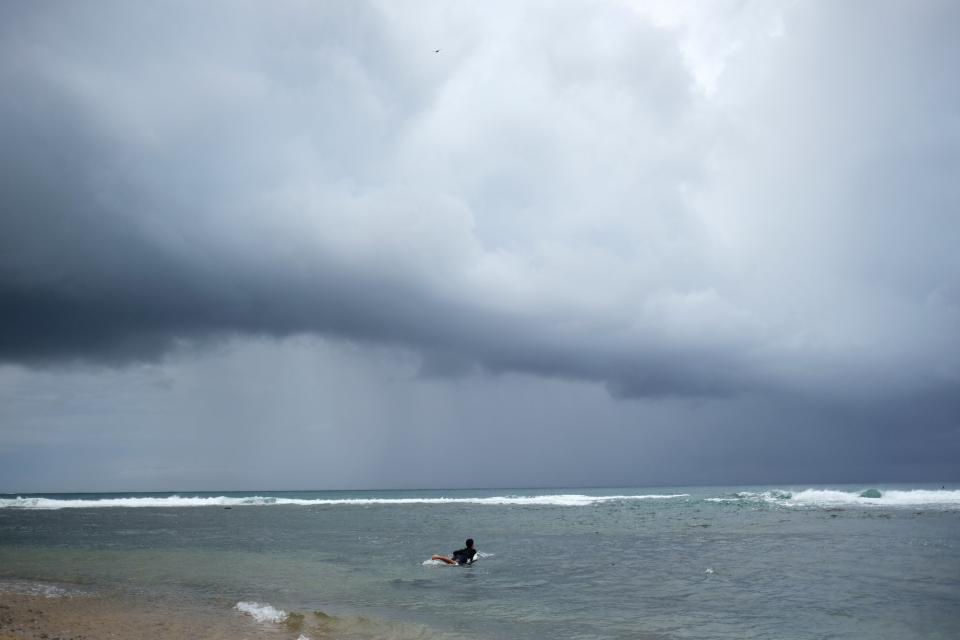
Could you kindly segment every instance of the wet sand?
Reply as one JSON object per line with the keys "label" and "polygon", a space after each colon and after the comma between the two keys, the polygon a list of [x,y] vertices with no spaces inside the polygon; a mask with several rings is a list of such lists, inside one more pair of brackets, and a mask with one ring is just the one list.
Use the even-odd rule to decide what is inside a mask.
{"label": "wet sand", "polygon": [[96,595],[86,596],[56,597],[2,593],[0,597],[0,640],[169,640],[187,638],[203,638],[213,640],[226,640],[270,638],[276,640],[299,637],[298,631],[280,626],[269,628],[238,612],[229,609],[180,607],[175,612],[164,606],[156,606],[148,600],[110,598]]}
{"label": "wet sand", "polygon": [[260,621],[239,611],[227,602],[189,603],[174,603],[151,597],[137,597],[120,594],[88,594],[51,597],[47,595],[0,592],[0,640],[181,640],[185,638],[200,638],[207,640],[320,640],[331,638],[342,640],[370,640],[388,638],[399,640],[449,639],[461,636],[435,632],[420,625],[400,623],[357,616],[330,616],[321,611],[307,612],[292,612],[282,621]]}

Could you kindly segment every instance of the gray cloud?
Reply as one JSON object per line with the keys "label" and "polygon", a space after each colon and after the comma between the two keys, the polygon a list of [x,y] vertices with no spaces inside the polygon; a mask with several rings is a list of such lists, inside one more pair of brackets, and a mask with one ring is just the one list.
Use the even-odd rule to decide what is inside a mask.
{"label": "gray cloud", "polygon": [[[746,24],[718,10],[718,35],[700,42],[723,61],[707,73],[690,53],[698,22],[659,26],[626,5],[427,6],[408,11],[377,3],[297,8],[171,4],[147,8],[123,3],[3,5],[0,31],[0,314],[0,359],[29,364],[77,360],[120,364],[159,358],[179,344],[242,334],[286,336],[308,333],[407,348],[423,355],[423,376],[462,376],[479,369],[603,383],[616,397],[837,394],[855,406],[892,394],[906,404],[923,393],[953,393],[960,382],[960,268],[956,252],[957,89],[949,74],[958,57],[956,7],[930,1],[910,8],[899,4],[785,7]],[[704,73],[714,79],[708,92],[697,83]]]}
{"label": "gray cloud", "polygon": [[[615,401],[598,385],[514,374],[429,378],[416,375],[420,360],[410,351],[303,337],[284,340],[238,338],[207,349],[201,358],[191,349],[176,350],[161,363],[109,368],[44,369],[0,366],[0,486],[7,490],[157,490],[396,487],[632,485],[710,483],[886,482],[954,479],[960,436],[947,419],[957,404],[946,395],[914,398],[911,412],[892,397],[871,408],[814,398],[748,395],[693,400],[679,397],[642,401]],[[470,455],[449,455],[450,449],[470,442]]]}

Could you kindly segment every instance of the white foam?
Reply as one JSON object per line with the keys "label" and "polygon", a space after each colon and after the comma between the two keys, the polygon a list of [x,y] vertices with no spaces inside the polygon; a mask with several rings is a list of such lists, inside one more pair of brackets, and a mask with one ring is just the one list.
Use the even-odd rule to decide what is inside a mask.
{"label": "white foam", "polygon": [[816,489],[812,488],[793,493],[781,490],[773,490],[762,492],[739,492],[727,497],[706,498],[705,501],[719,503],[763,503],[791,507],[932,507],[946,509],[960,508],[960,490],[925,490],[921,489],[905,490],[865,488],[854,490]]}
{"label": "white foam", "polygon": [[787,504],[799,506],[825,506],[910,507],[931,506],[951,508],[960,508],[960,490],[878,490],[879,497],[867,497],[864,490],[850,491],[808,489],[796,493],[786,500]]}
{"label": "white foam", "polygon": [[472,504],[494,506],[514,505],[519,506],[587,506],[605,502],[668,499],[686,497],[690,494],[671,494],[592,496],[577,494],[558,495],[474,497],[454,498],[374,498],[304,499],[264,496],[238,497],[217,496],[213,497],[187,496],[109,498],[91,499],[59,499],[39,497],[0,498],[0,508],[38,509],[89,508],[118,507],[133,508],[154,507],[253,506],[272,505],[331,506],[346,505],[350,506],[436,504]]}
{"label": "white foam", "polygon": [[259,622],[265,622],[280,623],[287,619],[288,613],[284,611],[267,604],[256,602],[241,601],[235,605],[235,609],[252,617]]}
{"label": "white foam", "polygon": [[776,490],[761,492],[751,492],[747,491],[737,492],[730,496],[723,497],[705,498],[705,502],[724,503],[763,502],[773,502],[778,503],[791,497],[790,492]]}
{"label": "white foam", "polygon": [[0,580],[0,594],[6,593],[35,596],[42,596],[46,598],[58,598],[87,595],[87,593],[77,588],[67,588],[49,584],[16,580]]}

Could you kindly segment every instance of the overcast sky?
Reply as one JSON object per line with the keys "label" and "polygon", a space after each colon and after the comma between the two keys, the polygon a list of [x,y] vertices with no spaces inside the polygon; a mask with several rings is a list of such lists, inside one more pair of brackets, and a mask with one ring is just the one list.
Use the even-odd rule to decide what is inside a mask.
{"label": "overcast sky", "polygon": [[960,5],[953,1],[481,2],[0,2],[0,492],[37,491],[779,483],[960,480]]}

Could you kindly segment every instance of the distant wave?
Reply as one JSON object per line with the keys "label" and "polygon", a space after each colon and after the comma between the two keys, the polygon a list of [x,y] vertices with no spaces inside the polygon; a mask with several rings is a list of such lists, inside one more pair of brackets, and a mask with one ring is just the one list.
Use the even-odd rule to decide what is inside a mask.
{"label": "distant wave", "polygon": [[792,495],[788,502],[798,505],[820,505],[901,506],[907,507],[920,506],[951,506],[960,508],[960,490],[885,490],[871,489],[855,492],[807,489]]}
{"label": "distant wave", "polygon": [[707,498],[707,502],[728,503],[761,503],[792,507],[919,507],[960,508],[960,490],[927,490],[923,489],[905,490],[867,488],[859,490],[810,489],[794,492],[779,490],[760,492],[739,492],[726,497]]}
{"label": "distant wave", "polygon": [[109,498],[91,499],[61,499],[38,497],[21,497],[0,499],[0,508],[35,509],[91,508],[118,507],[134,508],[191,507],[230,507],[276,505],[327,506],[411,505],[473,504],[495,506],[513,505],[520,506],[588,506],[600,503],[620,501],[652,500],[688,497],[689,494],[671,494],[592,496],[577,494],[558,495],[433,498],[351,498],[335,499],[327,498],[307,499],[264,496],[237,497],[217,496],[212,497],[186,496]]}
{"label": "distant wave", "polygon": [[[449,505],[585,507],[611,502],[650,501],[690,498],[690,493],[593,496],[582,494],[510,495],[483,497],[439,497],[299,498],[276,496],[171,496],[56,498],[33,496],[0,498],[0,509],[20,509],[53,510],[69,508],[168,508],[191,507],[230,507],[287,505],[306,506]],[[960,490],[898,489],[861,488],[856,490],[811,489],[799,491],[773,490],[755,492],[745,491],[702,499],[707,502],[748,505],[753,504],[793,508],[866,507],[935,507],[945,509],[960,509]]]}

